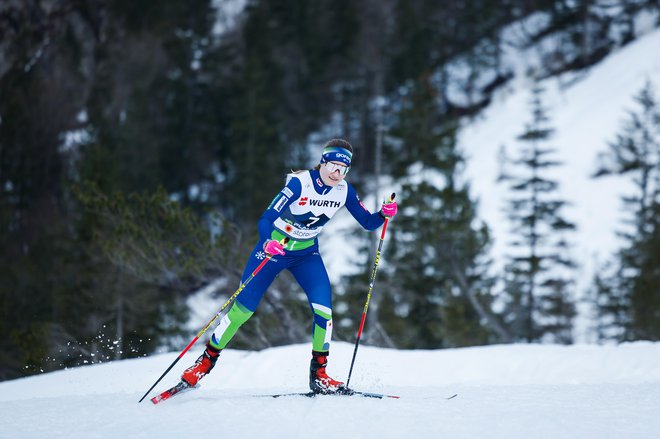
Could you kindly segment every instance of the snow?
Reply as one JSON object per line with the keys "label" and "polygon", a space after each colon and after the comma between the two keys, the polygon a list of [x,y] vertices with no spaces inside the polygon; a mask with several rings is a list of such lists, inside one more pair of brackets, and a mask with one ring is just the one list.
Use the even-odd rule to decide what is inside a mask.
{"label": "snow", "polygon": [[[622,219],[620,196],[630,189],[628,182],[621,178],[590,178],[596,169],[596,156],[607,149],[608,142],[613,141],[620,130],[629,110],[637,109],[633,100],[648,80],[660,89],[660,57],[656,55],[660,43],[660,30],[655,30],[615,52],[579,78],[572,74],[546,80],[541,83],[545,88],[544,101],[556,133],[548,144],[557,147],[557,158],[565,163],[558,174],[561,195],[572,204],[565,213],[567,218],[577,223],[578,231],[575,235],[575,256],[582,266],[578,290],[584,290],[591,279],[597,260],[601,263],[613,254],[621,244],[616,235]],[[479,213],[493,231],[495,239],[492,256],[502,264],[511,231],[503,210],[508,189],[506,185],[495,184],[499,170],[497,157],[501,146],[505,146],[509,156],[520,147],[516,139],[530,119],[529,110],[532,83],[519,75],[512,85],[496,94],[491,105],[483,111],[479,118],[463,127],[459,137],[459,144],[468,158],[466,173],[479,204]],[[520,71],[526,68],[520,65],[515,68]]]}
{"label": "snow", "polygon": [[[575,294],[576,299],[584,299],[595,273],[605,261],[612,257],[622,243],[617,236],[622,227],[621,195],[631,191],[630,180],[618,177],[592,179],[598,154],[607,150],[607,143],[614,140],[630,110],[638,110],[633,99],[649,80],[660,90],[660,59],[657,55],[657,49],[660,45],[660,30],[656,29],[615,52],[589,70],[579,74],[572,73],[542,81],[545,92],[543,97],[556,135],[547,144],[558,148],[556,158],[564,163],[555,175],[560,184],[560,196],[570,203],[564,213],[567,219],[576,223],[578,230],[570,239],[574,246],[573,256],[579,265]],[[467,156],[466,178],[470,181],[473,195],[479,202],[479,215],[491,228],[494,239],[492,250],[496,270],[503,267],[511,239],[511,225],[504,212],[508,188],[506,184],[495,184],[499,172],[498,155],[502,146],[511,157],[520,146],[516,139],[530,119],[529,102],[533,83],[522,73],[539,62],[540,55],[535,56],[533,48],[518,52],[512,47],[506,57],[516,75],[510,85],[496,93],[492,103],[474,120],[465,123],[459,135],[459,145]],[[576,335],[578,341],[590,341],[593,337],[590,328],[588,307],[581,303]]]}
{"label": "snow", "polygon": [[213,0],[212,2],[213,6],[216,11],[216,15],[212,34],[220,38],[228,29],[232,29],[236,24],[245,8],[247,4],[247,0]]}
{"label": "snow", "polygon": [[[557,148],[556,158],[564,162],[555,175],[560,184],[560,195],[570,203],[564,214],[567,219],[576,223],[579,230],[573,235],[574,256],[580,265],[576,290],[579,296],[585,293],[598,266],[611,257],[621,244],[615,233],[622,227],[621,195],[631,190],[631,183],[625,178],[613,177],[593,179],[599,153],[606,151],[608,143],[614,140],[630,110],[637,110],[634,98],[649,80],[660,93],[660,57],[656,55],[660,42],[660,28],[640,36],[637,40],[617,50],[598,64],[579,74],[571,73],[541,81],[545,89],[544,100],[555,134],[548,144]],[[491,228],[494,239],[492,253],[498,269],[504,265],[511,234],[510,224],[503,210],[506,206],[507,186],[496,182],[499,171],[498,158],[502,145],[511,157],[520,145],[516,139],[530,120],[529,104],[533,83],[525,74],[530,68],[538,65],[547,49],[537,47],[518,49],[519,29],[512,27],[505,31],[504,37],[510,43],[504,57],[509,69],[515,73],[514,80],[494,95],[491,104],[473,119],[465,119],[458,136],[458,145],[467,157],[465,177],[470,184],[473,198],[478,201],[478,215]],[[335,217],[320,237],[321,249],[333,283],[339,282],[342,275],[355,273],[353,261],[360,259],[351,248],[359,242],[350,235],[358,227],[349,214],[342,212]],[[365,197],[365,205],[373,209],[373,197]],[[382,185],[381,192],[397,189],[391,185]],[[406,200],[398,199],[403,208]],[[544,17],[535,15],[534,21]],[[395,218],[391,227],[397,227]]]}
{"label": "snow", "polygon": [[[624,177],[591,178],[597,167],[597,154],[604,152],[620,130],[629,110],[637,110],[634,98],[649,80],[654,84],[656,92],[660,94],[660,57],[657,50],[660,45],[660,28],[640,36],[637,40],[617,50],[598,64],[579,74],[571,73],[541,81],[545,91],[543,98],[555,132],[548,144],[558,149],[555,158],[564,163],[552,176],[560,182],[559,195],[570,203],[563,212],[567,220],[577,223],[578,231],[568,237],[573,245],[573,256],[579,265],[575,293],[580,314],[576,322],[576,339],[580,342],[594,341],[589,305],[584,300],[595,273],[622,245],[616,233],[622,229],[625,215],[621,208],[620,195],[631,192],[632,184]],[[499,171],[498,156],[503,145],[509,156],[513,156],[520,144],[515,140],[530,120],[529,104],[533,83],[525,74],[530,68],[539,64],[547,47],[542,50],[537,47],[518,49],[521,30],[513,26],[505,31],[504,38],[510,43],[504,57],[510,70],[516,74],[507,86],[495,93],[491,104],[473,119],[465,120],[458,135],[458,144],[467,159],[465,177],[471,186],[471,195],[478,203],[478,216],[490,227],[494,241],[491,251],[495,272],[504,266],[512,234],[511,225],[504,212],[508,191],[507,184],[496,184]],[[342,276],[355,273],[356,262],[365,262],[364,256],[356,253],[361,241],[353,233],[359,227],[349,213],[340,212],[319,236],[320,248],[332,282],[339,286]],[[393,184],[381,184],[381,192],[397,190]],[[387,238],[380,267],[387,265]],[[362,194],[368,208],[373,209],[373,198]],[[398,199],[399,205],[404,209],[406,200]],[[543,20],[543,15],[534,15],[533,20]],[[539,26],[536,21],[522,25]],[[390,227],[397,227],[395,217]]]}
{"label": "snow", "polygon": [[[391,350],[360,346],[350,386],[357,389],[401,395],[401,399],[380,400],[356,397],[274,398],[253,397],[271,393],[306,391],[310,345],[303,344],[258,351],[225,350],[213,372],[203,380],[200,388],[154,406],[147,399],[138,405],[139,398],[176,357],[176,353],[81,367],[0,383],[0,438],[145,438],[176,439],[198,437],[254,438],[295,438],[325,436],[356,438],[532,438],[660,438],[660,362],[660,343],[640,342],[611,346],[504,345],[446,350]],[[345,380],[354,345],[334,342],[328,373]],[[188,353],[156,388],[159,392],[174,384],[180,374],[201,352]],[[457,392],[458,398],[444,399]]]}

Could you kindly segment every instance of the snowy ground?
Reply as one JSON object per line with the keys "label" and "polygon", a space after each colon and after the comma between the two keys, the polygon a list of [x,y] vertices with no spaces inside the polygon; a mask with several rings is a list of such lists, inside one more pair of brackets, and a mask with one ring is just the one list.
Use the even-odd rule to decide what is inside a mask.
{"label": "snowy ground", "polygon": [[[352,388],[400,394],[400,400],[378,400],[356,397],[293,397],[276,399],[251,396],[276,392],[305,391],[310,347],[304,344],[253,352],[225,350],[215,371],[202,382],[201,388],[154,406],[147,400],[138,405],[137,400],[174,359],[177,354],[166,354],[144,359],[121,361],[61,371],[0,383],[0,438],[147,438],[178,439],[199,437],[266,438],[338,437],[353,438],[554,438],[660,438],[660,343],[641,342],[616,346],[579,345],[575,346],[529,345],[496,346],[432,351],[397,351],[361,346],[352,379]],[[353,345],[334,343],[329,371],[338,377],[346,377]],[[200,351],[187,354],[157,389],[173,385],[182,371]],[[458,392],[456,399],[445,401],[444,397]]]}

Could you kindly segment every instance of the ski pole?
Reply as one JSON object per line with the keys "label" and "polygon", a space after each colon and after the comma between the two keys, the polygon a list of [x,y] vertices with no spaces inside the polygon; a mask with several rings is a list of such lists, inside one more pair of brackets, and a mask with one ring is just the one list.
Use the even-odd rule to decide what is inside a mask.
{"label": "ski pole", "polygon": [[[381,252],[389,219],[386,217],[384,222],[372,272],[367,296],[362,315],[356,340],[353,354],[348,376],[346,383],[346,388],[348,388],[359,344],[365,323],[369,304],[375,280]],[[390,197],[389,202],[393,201],[395,197],[395,192]]]}
{"label": "ski pole", "polygon": [[[270,260],[273,255],[266,253],[266,257],[259,265],[231,296],[222,306],[221,308],[199,333],[192,340],[172,363],[143,396],[138,402],[142,402],[144,399],[178,362],[185,354],[197,341],[213,324],[220,316],[226,307],[233,302],[245,287]],[[283,245],[288,242],[289,238],[285,237],[280,243]]]}

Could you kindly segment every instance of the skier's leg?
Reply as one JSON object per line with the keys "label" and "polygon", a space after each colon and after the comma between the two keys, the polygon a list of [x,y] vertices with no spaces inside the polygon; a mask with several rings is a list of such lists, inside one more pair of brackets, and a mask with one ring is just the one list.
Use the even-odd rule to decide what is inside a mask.
{"label": "skier's leg", "polygon": [[345,384],[328,376],[326,372],[327,360],[332,332],[332,311],[330,282],[323,262],[318,252],[304,257],[302,261],[289,269],[306,293],[312,310],[314,319],[313,328],[312,359],[310,365],[310,389],[316,393],[334,393],[343,390]]}
{"label": "skier's leg", "polygon": [[331,292],[330,281],[322,259],[319,254],[315,253],[304,257],[301,262],[296,264],[289,268],[290,271],[306,293],[313,316],[314,320],[312,334],[312,345],[314,351],[325,352],[329,350],[332,331],[332,315]]}
{"label": "skier's leg", "polygon": [[[237,331],[239,327],[243,324],[252,316],[265,292],[276,276],[287,265],[283,257],[273,257],[245,287],[226,315],[222,318],[207,344],[204,352],[193,365],[184,371],[182,379],[192,386],[196,385],[198,381],[211,371],[215,364],[220,351],[225,348]],[[263,260],[265,255],[262,249],[263,243],[259,242],[255,248],[246,265],[241,282],[243,283]]]}

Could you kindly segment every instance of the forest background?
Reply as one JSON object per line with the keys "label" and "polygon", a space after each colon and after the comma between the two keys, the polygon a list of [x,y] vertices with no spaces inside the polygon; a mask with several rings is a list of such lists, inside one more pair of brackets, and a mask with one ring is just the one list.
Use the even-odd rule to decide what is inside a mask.
{"label": "forest background", "polygon": [[[222,303],[237,288],[243,265],[256,239],[259,216],[283,184],[286,172],[315,165],[321,145],[330,137],[349,138],[356,150],[350,181],[364,197],[380,198],[385,184],[396,187],[402,209],[388,235],[387,269],[380,271],[364,342],[378,346],[427,349],[515,342],[573,343],[579,297],[587,297],[594,312],[588,316],[597,341],[659,340],[660,333],[660,110],[652,83],[635,95],[638,105],[594,165],[594,178],[616,174],[630,177],[635,190],[621,201],[628,215],[620,230],[622,246],[593,277],[588,292],[575,291],[578,262],[571,254],[571,237],[580,232],[567,216],[551,170],[563,166],[554,154],[552,118],[544,106],[543,78],[585,70],[636,38],[636,18],[642,13],[660,17],[658,0],[526,0],[443,2],[416,0],[255,0],[249,1],[3,0],[0,9],[0,379],[94,362],[133,357],[183,346],[190,338],[188,299],[202,290]],[[493,270],[491,229],[481,218],[463,170],[467,159],[455,141],[462,124],[475,117],[514,76],[501,59],[507,43],[501,37],[504,28],[532,16],[545,17],[526,29],[521,47],[534,45],[551,35],[560,43],[548,50],[544,63],[528,75],[535,84],[514,153],[502,159],[500,182],[511,188],[506,207],[514,234],[510,255]],[[254,318],[239,333],[232,347],[252,349],[307,341],[310,330],[309,310],[301,290],[286,273],[275,281]],[[356,231],[362,257],[354,272],[334,285],[335,339],[353,341],[365,297],[377,236]],[[461,89],[466,99],[453,100],[451,90]],[[459,57],[463,74],[454,74]]]}

